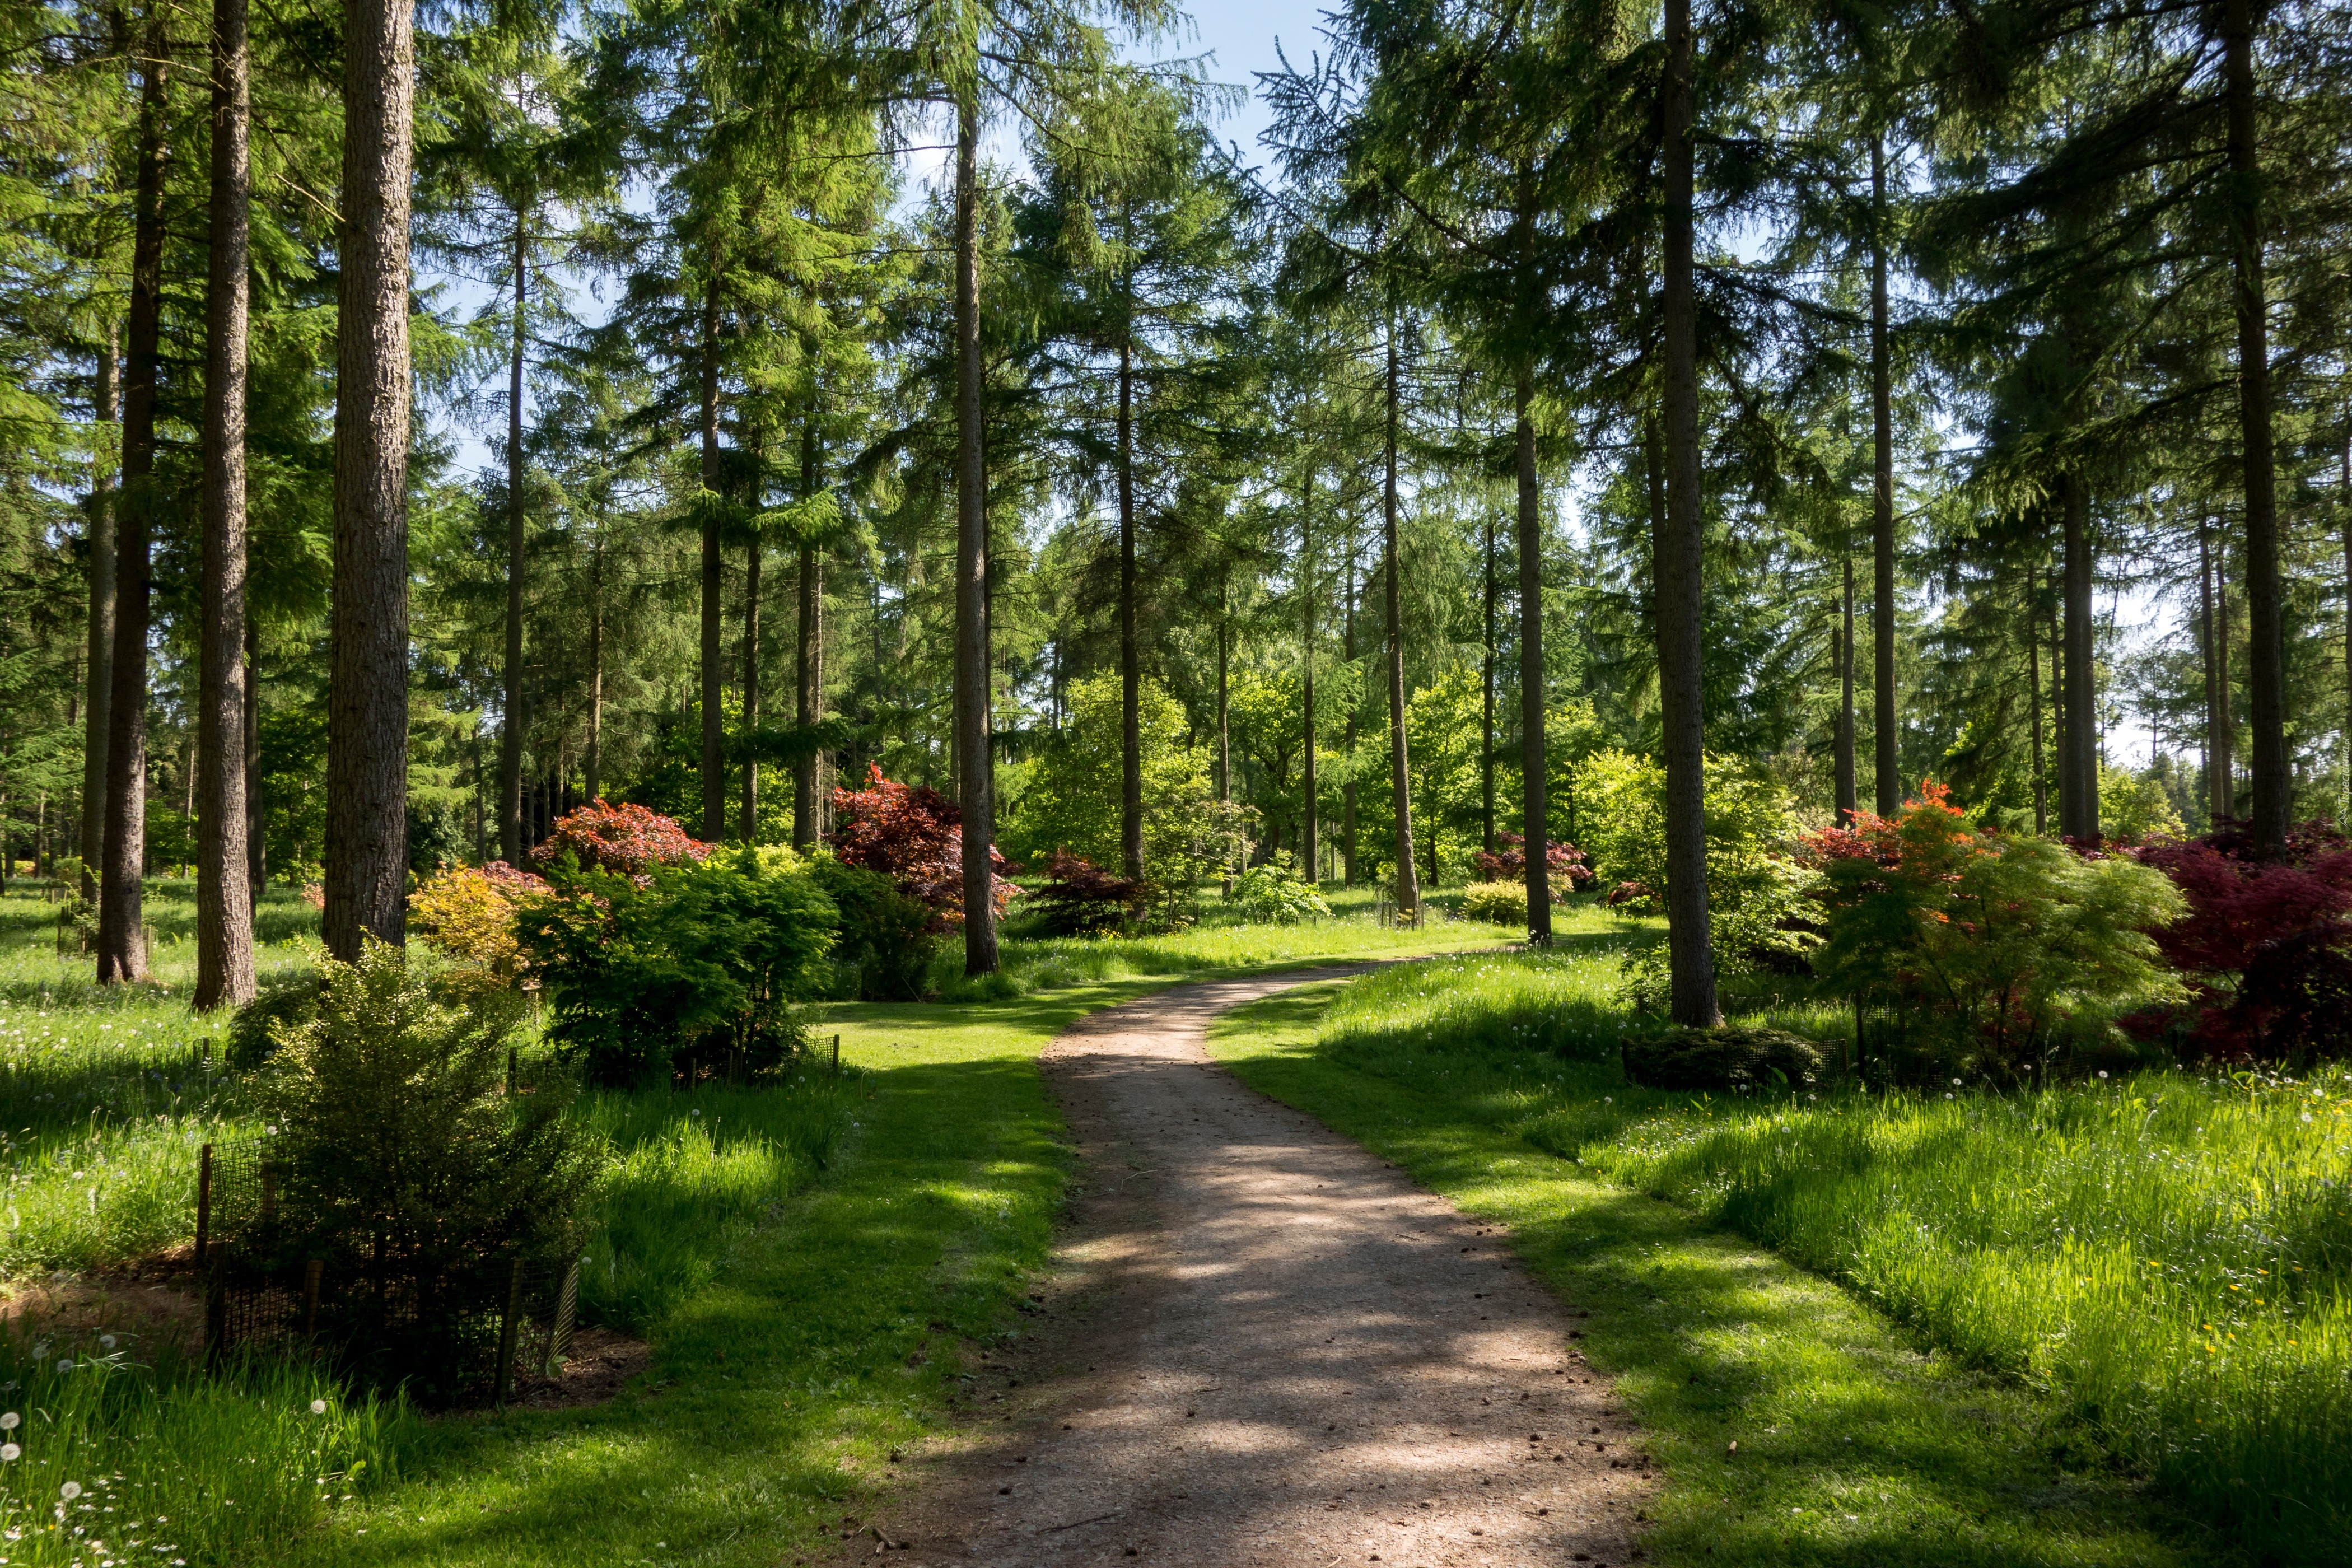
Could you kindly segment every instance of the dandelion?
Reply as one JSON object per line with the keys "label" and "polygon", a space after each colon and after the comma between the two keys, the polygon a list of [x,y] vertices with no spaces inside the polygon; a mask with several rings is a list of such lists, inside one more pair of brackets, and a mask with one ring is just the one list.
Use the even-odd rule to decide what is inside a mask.
{"label": "dandelion", "polygon": [[13,1431],[21,1425],[21,1415],[17,1412],[11,1411],[0,1415],[0,1431]]}
{"label": "dandelion", "polygon": [[100,1338],[99,1342],[103,1350],[110,1352],[116,1347],[117,1342],[116,1336],[110,1334],[102,1334]]}
{"label": "dandelion", "polygon": [[78,1481],[68,1480],[60,1485],[60,1495],[67,1501],[71,1501],[80,1497],[83,1489]]}
{"label": "dandelion", "polygon": [[0,1444],[0,1463],[12,1462],[20,1458],[22,1450],[20,1446],[13,1442]]}
{"label": "dandelion", "polygon": [[74,1369],[76,1363],[70,1356],[59,1360],[57,1364],[58,1373],[68,1373]]}
{"label": "dandelion", "polygon": [[2108,1070],[2101,1069],[2097,1074],[2098,1078],[2103,1080],[2107,1079],[2109,1076]]}
{"label": "dandelion", "polygon": [[324,1415],[327,1410],[327,1402],[322,1398],[314,1398],[310,1405],[310,1411],[315,1415]]}

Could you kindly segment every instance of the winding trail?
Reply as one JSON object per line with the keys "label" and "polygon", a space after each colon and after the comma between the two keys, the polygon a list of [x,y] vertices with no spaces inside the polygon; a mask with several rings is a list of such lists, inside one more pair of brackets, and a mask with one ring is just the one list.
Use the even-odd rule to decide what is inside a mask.
{"label": "winding trail", "polygon": [[1037,1330],[981,1363],[965,1429],[911,1460],[913,1493],[866,1538],[897,1563],[1052,1568],[1132,1559],[1208,1567],[1381,1563],[1411,1568],[1631,1563],[1639,1558],[1636,1519],[1652,1489],[1638,1435],[1576,1350],[1576,1318],[1520,1268],[1494,1235],[1360,1146],[1248,1088],[1207,1058],[1203,1033],[1216,1014],[1300,984],[1363,972],[1358,965],[1181,987],[1087,1017],[1055,1040],[1044,1058],[1086,1165],[1052,1281],[1033,1300]]}

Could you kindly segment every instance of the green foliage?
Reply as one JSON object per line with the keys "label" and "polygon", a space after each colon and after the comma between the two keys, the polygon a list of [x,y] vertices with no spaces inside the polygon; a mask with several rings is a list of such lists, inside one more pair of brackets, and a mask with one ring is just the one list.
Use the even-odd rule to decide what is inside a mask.
{"label": "green foliage", "polygon": [[1785,1031],[1751,1025],[1727,1025],[1707,1028],[1679,1027],[1627,1037],[1621,1047],[1622,1066],[1629,1081],[1650,1088],[1746,1092],[1776,1089],[1785,1090],[1809,1088],[1815,1080],[1822,1056],[1812,1042]]}
{"label": "green foliage", "polygon": [[803,1032],[792,1004],[823,994],[834,978],[829,958],[840,922],[838,910],[802,858],[787,848],[746,847],[696,864],[655,867],[642,879],[566,862],[546,868],[551,892],[524,904],[518,932],[554,996],[548,1037],[597,1086],[627,1087],[736,1067],[757,1075],[779,1071],[801,1042]]}
{"label": "green foliage", "polygon": [[2147,934],[2179,919],[2187,904],[2162,871],[2128,858],[2084,858],[2042,837],[1973,830],[1935,787],[1893,820],[1866,817],[1852,830],[1827,829],[1811,841],[1827,885],[1828,936],[1814,963],[1824,991],[1899,1008],[1907,1044],[1921,1067],[1951,1068],[2008,1079],[2039,1069],[2066,1043],[2098,1045],[2118,1014],[2186,995]]}
{"label": "green foliage", "polygon": [[1253,922],[1289,925],[1304,920],[1329,919],[1332,910],[1314,884],[1302,878],[1289,851],[1282,851],[1267,860],[1246,870],[1234,886],[1230,900]]}
{"label": "green foliage", "polygon": [[937,912],[929,903],[903,891],[890,876],[866,868],[843,864],[829,854],[817,851],[807,858],[808,872],[833,903],[840,927],[830,957],[839,977],[834,991],[867,1001],[919,1001],[942,938],[935,930]]}
{"label": "green foliage", "polygon": [[1462,919],[1524,928],[1528,921],[1527,888],[1523,882],[1487,881],[1471,884],[1464,892],[1458,910]]}
{"label": "green foliage", "polygon": [[226,1033],[226,1058],[229,1066],[245,1071],[258,1068],[273,1055],[288,1031],[310,1022],[316,1015],[324,983],[322,974],[313,970],[291,970],[269,975],[259,982],[254,998],[234,1013]]}
{"label": "green foliage", "polygon": [[2099,823],[2104,838],[2135,845],[2160,838],[2185,837],[2186,827],[2160,778],[2102,765],[2099,779]]}

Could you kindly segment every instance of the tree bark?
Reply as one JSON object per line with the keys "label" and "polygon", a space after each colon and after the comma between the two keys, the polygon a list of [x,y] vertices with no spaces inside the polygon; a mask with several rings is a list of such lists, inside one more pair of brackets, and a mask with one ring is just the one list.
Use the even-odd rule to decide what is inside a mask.
{"label": "tree bark", "polygon": [[990,728],[989,585],[977,222],[979,108],[976,89],[969,89],[959,98],[955,206],[958,530],[955,752],[960,773],[966,974],[994,973],[1000,963],[992,891],[993,775]]}
{"label": "tree bark", "polygon": [[342,199],[328,802],[323,928],[327,948],[345,963],[357,960],[365,934],[399,947],[404,940],[408,651],[406,470],[411,410],[408,262],[414,78],[413,8],[404,0],[346,0],[345,140]]}
{"label": "tree bark", "polygon": [[1672,1018],[1681,1026],[1711,1027],[1720,1023],[1709,923],[1704,781],[1703,646],[1703,521],[1697,410],[1695,276],[1693,40],[1689,0],[1666,0],[1665,138],[1663,334],[1666,516],[1655,563],[1662,737],[1666,782],[1665,814]]}
{"label": "tree bark", "polygon": [[719,257],[714,245],[701,317],[701,357],[699,395],[700,480],[705,515],[701,530],[700,615],[701,758],[704,839],[716,844],[725,834],[722,633],[723,564],[719,497],[720,459],[719,439]]}
{"label": "tree bark", "polygon": [[[1361,689],[1359,685],[1359,700],[1349,707],[1345,725],[1344,742],[1349,765],[1342,785],[1342,831],[1343,871],[1346,886],[1354,887],[1359,879],[1358,854],[1357,789],[1355,768]],[[1343,606],[1343,658],[1353,669],[1357,657],[1356,625],[1358,582],[1356,575],[1356,542],[1351,521],[1347,540]]]}
{"label": "tree bark", "polygon": [[1319,811],[1315,686],[1315,609],[1314,552],[1311,516],[1314,474],[1311,463],[1307,468],[1302,491],[1299,579],[1303,617],[1303,817],[1301,845],[1302,870],[1310,882],[1320,883]]}
{"label": "tree bark", "polygon": [[260,650],[258,624],[248,603],[243,626],[245,673],[242,746],[247,814],[247,865],[249,907],[257,910],[267,883],[266,803],[263,796],[258,730],[260,712]]}
{"label": "tree bark", "polygon": [[1538,479],[1532,414],[1533,380],[1531,368],[1523,362],[1517,373],[1515,395],[1517,495],[1517,522],[1518,571],[1523,845],[1529,940],[1536,946],[1549,946],[1553,938],[1549,874],[1547,719],[1541,588],[1542,539]]}
{"label": "tree bark", "polygon": [[[762,536],[756,528],[750,532],[747,552],[741,660],[741,726],[746,738],[758,733],[761,694],[760,679],[761,637],[761,598],[764,548]],[[746,845],[756,842],[759,792],[759,770],[756,757],[747,752],[743,760],[739,799],[739,837]]]}
{"label": "tree bark", "polygon": [[1852,557],[1849,553],[1843,558],[1842,616],[1839,630],[1833,637],[1833,657],[1839,674],[1841,696],[1834,737],[1834,778],[1836,820],[1841,826],[1851,826],[1858,816],[1858,790],[1856,772],[1855,674],[1854,638],[1855,618],[1855,582]]}
{"label": "tree bark", "polygon": [[1122,333],[1118,377],[1117,447],[1119,544],[1119,659],[1121,689],[1121,846],[1124,877],[1139,881],[1145,873],[1143,865],[1139,715],[1139,654],[1137,621],[1136,543],[1132,456],[1132,351],[1130,339]]}
{"label": "tree bark", "polygon": [[[823,718],[821,556],[814,541],[803,537],[799,546],[797,580],[796,678],[795,721],[805,731]],[[793,773],[793,845],[806,850],[816,843],[820,812],[816,752],[813,750],[795,760]],[[803,501],[813,501],[821,486],[819,435],[814,388],[811,406],[803,430],[802,469]]]}
{"label": "tree bark", "polygon": [[1384,586],[1387,629],[1387,665],[1396,862],[1394,896],[1398,912],[1418,911],[1421,904],[1411,806],[1402,629],[1398,501],[1398,463],[1400,372],[1395,307],[1391,304],[1386,347],[1382,511],[1384,542],[1388,558]]}
{"label": "tree bark", "polygon": [[2221,14],[2231,217],[2244,501],[2252,836],[2257,853],[2273,858],[2284,854],[2292,802],[2292,776],[2285,731],[2283,607],[2263,243],[2262,177],[2259,163],[2256,86],[2252,59],[2254,27],[2253,0],[2223,0]]}
{"label": "tree bark", "polygon": [[514,316],[510,339],[508,436],[508,571],[505,650],[504,721],[501,727],[499,819],[501,857],[510,865],[520,865],[522,852],[520,810],[524,724],[524,623],[527,563],[526,553],[525,464],[522,408],[525,375],[528,238],[524,213],[518,203],[512,248]]}
{"label": "tree bark", "polygon": [[590,804],[601,803],[601,749],[604,616],[604,537],[601,522],[590,551],[589,700],[586,744],[584,754],[584,791]]}
{"label": "tree bark", "polygon": [[[79,815],[79,852],[82,861],[81,895],[94,902],[104,856],[111,680],[117,585],[118,521],[114,474],[101,445],[95,462],[89,509],[88,645],[85,677],[85,762]],[[110,320],[96,376],[96,416],[101,426],[115,425],[121,418],[118,328]]]}
{"label": "tree bark", "polygon": [[1892,482],[1891,387],[1885,217],[1884,136],[1874,136],[1872,147],[1872,282],[1871,365],[1874,436],[1874,502],[1873,506],[1874,795],[1878,816],[1891,818],[1901,809],[1905,784],[1900,770],[1895,657],[1897,611],[1895,586],[1895,540]]}
{"label": "tree bark", "polygon": [[2060,477],[2063,548],[2063,723],[2060,738],[2060,826],[2064,837],[2093,842],[2099,837],[2097,749],[2094,628],[2094,554],[2089,534],[2088,488],[2079,474],[2069,472]]}
{"label": "tree bark", "polygon": [[2025,616],[2029,658],[2029,703],[2031,714],[2031,756],[2035,829],[2037,835],[2047,833],[2048,826],[2047,799],[2037,601],[2033,567],[2027,565]]}
{"label": "tree bark", "polygon": [[250,67],[246,0],[214,0],[211,187],[204,434],[204,513],[197,727],[197,977],[193,1005],[200,1011],[250,1001],[255,985],[245,744],[247,697],[244,668],[247,574],[246,404],[247,348]]}
{"label": "tree bark", "polygon": [[151,10],[142,69],[122,444],[122,495],[117,527],[114,642],[110,673],[103,866],[100,877],[97,980],[102,984],[144,979],[143,914],[146,676],[151,592],[150,558],[164,223],[161,206],[166,150],[162,140],[169,72],[163,19]]}
{"label": "tree bark", "polygon": [[1485,512],[1482,538],[1483,595],[1482,599],[1481,836],[1481,848],[1490,856],[1496,850],[1496,687],[1497,666],[1496,634],[1497,598],[1495,514],[1490,510]]}

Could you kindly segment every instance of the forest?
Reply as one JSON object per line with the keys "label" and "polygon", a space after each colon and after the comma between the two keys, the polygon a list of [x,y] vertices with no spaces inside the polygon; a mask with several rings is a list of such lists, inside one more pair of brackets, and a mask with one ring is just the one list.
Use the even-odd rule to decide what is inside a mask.
{"label": "forest", "polygon": [[[1129,1523],[1034,1524],[1094,1495],[979,1485],[992,1403],[1042,1451],[1110,1332],[1072,1301],[1115,1122],[1188,1194],[1297,1175],[1224,1101],[1224,1166],[1161,1137],[1174,1089],[1082,1085],[1098,1015],[1313,1119],[1322,1205],[1403,1179],[1553,1301],[1432,1363],[1467,1370],[1559,1353],[1578,1466],[1504,1527],[1475,1509],[1492,1459],[1433,1447],[1430,1519],[1550,1561],[2021,1563],[2340,1563],[2352,1489],[2352,9],[2286,0],[1365,0],[1244,20],[1162,0],[24,0],[0,9],[0,842],[1,1363],[0,1528],[23,1561],[198,1561],[606,1562],[600,1467],[641,1462],[672,1386],[717,1487],[769,1500],[751,1536],[711,1499],[615,1503],[633,1560],[772,1563],[942,1542],[1003,1501],[1070,1552],[1235,1563],[1261,1528],[1297,1562],[1337,1543],[1276,1492]],[[1294,1305],[1227,1338],[1256,1390],[1375,1318],[1269,1240],[1258,1298]],[[1453,1561],[1365,1496],[1355,1560]],[[1840,1401],[1891,1413],[1868,1458],[1825,1446]],[[1269,1392],[1259,1418],[1307,1440],[1342,1429]],[[1267,69],[1220,63],[1234,30],[1283,35]],[[1340,1494],[1396,1459],[1263,1483]],[[1141,1226],[1177,1258],[1222,1247],[1165,1215]],[[1125,1496],[1115,1457],[1051,1461]],[[252,1474],[154,1455],[241,1448]],[[1376,1392],[1400,1413],[1476,1390]]]}

